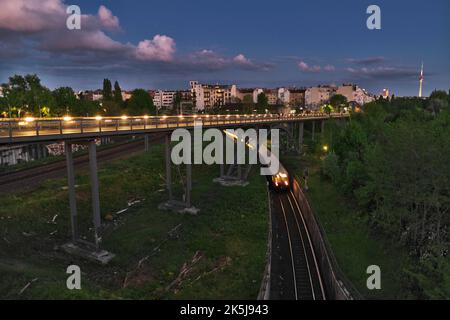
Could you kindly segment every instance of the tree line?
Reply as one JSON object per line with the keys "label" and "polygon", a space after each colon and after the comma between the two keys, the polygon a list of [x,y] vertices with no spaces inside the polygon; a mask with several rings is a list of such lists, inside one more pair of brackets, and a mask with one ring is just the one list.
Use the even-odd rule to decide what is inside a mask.
{"label": "tree line", "polygon": [[322,142],[328,144],[331,151],[322,159],[322,172],[354,203],[374,234],[389,240],[407,250],[412,262],[407,269],[400,272],[399,279],[414,298],[450,298],[450,262],[448,258],[450,243],[450,93],[435,90],[428,99],[410,98],[394,98],[389,101],[382,99],[365,105],[362,113],[352,115],[351,120],[344,124],[335,122],[328,126]]}
{"label": "tree line", "polygon": [[78,98],[73,89],[69,87],[59,87],[53,91],[42,85],[40,78],[36,74],[24,75],[26,76],[16,75],[10,77],[8,82],[1,85],[2,91],[2,97],[0,97],[0,116],[12,118],[28,116],[43,117],[58,117],[66,115],[75,116],[91,116],[100,115],[117,116],[125,114],[130,115],[153,115],[157,113],[151,97],[145,89],[134,89],[129,100],[124,101],[122,97],[122,91],[118,81],[115,81],[113,90],[110,79],[104,79],[102,93],[103,98],[97,101],[94,101],[81,93]]}

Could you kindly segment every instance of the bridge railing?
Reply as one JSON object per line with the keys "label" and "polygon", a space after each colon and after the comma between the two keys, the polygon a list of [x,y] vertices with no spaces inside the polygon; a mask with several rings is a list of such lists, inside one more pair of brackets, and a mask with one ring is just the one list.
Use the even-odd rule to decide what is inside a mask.
{"label": "bridge railing", "polygon": [[303,114],[263,114],[241,115],[199,115],[165,116],[158,117],[150,116],[136,116],[130,117],[126,116],[118,117],[74,117],[52,118],[20,118],[0,119],[0,138],[32,137],[38,136],[93,133],[123,131],[158,129],[168,129],[180,127],[190,127],[194,125],[196,121],[201,120],[204,126],[210,126],[232,124],[241,124],[258,123],[295,120],[307,118],[342,117],[342,114],[307,113]]}

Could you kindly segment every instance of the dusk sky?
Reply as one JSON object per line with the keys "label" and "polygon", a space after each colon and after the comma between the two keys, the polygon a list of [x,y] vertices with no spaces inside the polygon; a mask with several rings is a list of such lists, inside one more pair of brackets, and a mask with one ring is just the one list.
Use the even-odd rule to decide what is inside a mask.
{"label": "dusk sky", "polygon": [[[355,83],[377,94],[386,86],[394,95],[417,95],[420,64],[424,61],[425,69],[424,94],[428,95],[434,88],[448,90],[450,86],[450,0],[400,0],[376,1],[354,0],[328,1],[319,0],[271,1],[253,1],[169,0],[161,1],[123,0],[106,1],[86,0],[0,0],[0,82],[5,82],[13,74],[37,73],[47,87],[72,86],[75,90],[100,88],[104,77],[117,80],[125,90],[140,87],[148,89],[187,89],[189,80],[198,80],[202,82],[236,84],[241,87],[307,86],[321,84]],[[81,30],[67,30],[66,25],[66,9],[67,5],[79,5],[82,15]],[[367,7],[376,3],[381,9],[381,30],[370,30],[366,27]]]}

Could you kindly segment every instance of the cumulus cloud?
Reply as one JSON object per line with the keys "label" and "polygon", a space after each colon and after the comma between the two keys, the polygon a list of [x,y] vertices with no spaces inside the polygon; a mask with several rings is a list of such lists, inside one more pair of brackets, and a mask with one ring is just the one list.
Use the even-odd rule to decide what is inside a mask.
{"label": "cumulus cloud", "polygon": [[336,70],[336,68],[332,65],[327,65],[323,68],[324,70],[325,71],[331,72]]}
{"label": "cumulus cloud", "polygon": [[101,5],[95,14],[88,14],[82,11],[81,22],[81,30],[68,30],[66,26],[67,12],[67,6],[63,0],[0,0],[0,57],[12,57],[18,59],[25,59],[24,55],[31,57],[30,61],[35,61],[35,57],[40,57],[40,64],[51,69],[55,64],[54,58],[61,69],[73,67],[79,70],[93,70],[116,62],[122,66],[139,71],[147,69],[170,73],[212,72],[235,68],[252,71],[262,71],[271,69],[273,64],[254,62],[241,53],[235,56],[225,56],[214,51],[207,49],[183,55],[176,55],[176,40],[164,34],[158,34],[150,38],[132,44],[115,40],[107,31],[114,31],[121,30],[119,18],[105,6]]}
{"label": "cumulus cloud", "polygon": [[103,51],[110,52],[127,49],[128,46],[112,39],[100,30],[93,30],[88,32],[70,33],[70,31],[62,32],[53,32],[46,35],[40,44],[39,49],[54,52],[64,51],[67,53],[73,52],[74,54],[82,50],[95,51]]}
{"label": "cumulus cloud", "polygon": [[120,29],[120,25],[118,17],[114,16],[111,11],[107,8],[105,6],[101,5],[99,8],[98,12],[98,16],[100,20],[102,26],[108,29],[112,29],[112,30],[116,29]]}
{"label": "cumulus cloud", "polygon": [[175,49],[176,45],[174,40],[170,37],[163,35],[158,34],[151,40],[144,40],[139,43],[136,49],[136,56],[139,60],[150,61],[164,61],[168,62],[173,60],[173,54],[175,53]]}
{"label": "cumulus cloud", "polygon": [[233,58],[233,61],[238,64],[245,65],[252,65],[252,62],[242,54],[239,54]]}
{"label": "cumulus cloud", "polygon": [[305,62],[304,61],[300,61],[299,63],[298,61],[298,66],[301,71],[306,72],[316,72],[314,73],[320,72],[322,68],[319,66],[318,65],[310,66]]}
{"label": "cumulus cloud", "polygon": [[0,29],[3,29],[11,31],[28,33],[44,31],[53,28],[59,23],[64,23],[65,7],[60,0],[42,0],[38,1],[28,0],[16,0],[12,1],[2,0],[0,3]]}
{"label": "cumulus cloud", "polygon": [[260,71],[267,71],[273,68],[274,66],[273,64],[269,63],[256,63],[249,59],[244,55],[243,54],[239,54],[232,59],[232,63],[236,66],[241,68],[245,70]]}

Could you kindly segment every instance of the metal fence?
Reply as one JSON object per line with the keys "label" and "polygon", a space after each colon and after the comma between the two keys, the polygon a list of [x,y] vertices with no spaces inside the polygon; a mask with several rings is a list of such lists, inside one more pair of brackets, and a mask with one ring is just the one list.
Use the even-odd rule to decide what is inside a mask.
{"label": "metal fence", "polygon": [[268,238],[267,243],[266,260],[266,264],[261,284],[259,292],[256,300],[270,300],[270,284],[271,280],[272,246],[273,236],[272,231],[272,206],[270,192],[269,188],[267,185],[268,209]]}
{"label": "metal fence", "polygon": [[335,300],[348,300],[363,299],[362,296],[344,276],[339,267],[326,237],[326,235],[312,210],[306,197],[303,192],[297,177],[294,178],[292,189],[293,193],[299,205],[306,222],[308,230],[313,242],[315,250],[317,254],[319,266],[326,291],[328,299]]}

